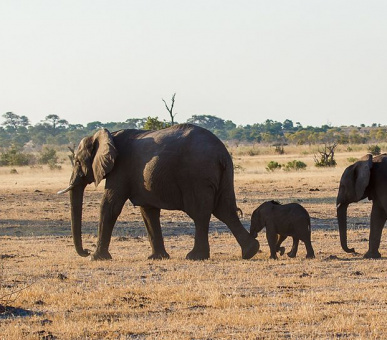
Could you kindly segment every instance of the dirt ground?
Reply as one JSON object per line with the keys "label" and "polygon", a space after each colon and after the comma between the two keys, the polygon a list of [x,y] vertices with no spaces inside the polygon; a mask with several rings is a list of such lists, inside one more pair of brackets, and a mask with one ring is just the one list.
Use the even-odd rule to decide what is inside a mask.
{"label": "dirt ground", "polygon": [[[75,254],[70,234],[69,195],[56,195],[57,191],[66,187],[70,176],[69,165],[55,172],[44,168],[17,168],[17,174],[10,174],[10,168],[0,168],[0,339],[174,339],[367,338],[386,338],[385,317],[387,311],[386,242],[382,239],[380,260],[366,260],[361,257],[367,250],[371,202],[365,200],[349,207],[349,247],[355,247],[358,254],[346,254],[340,248],[335,211],[335,201],[341,173],[348,164],[348,154],[338,155],[339,165],[333,169],[316,169],[310,155],[294,155],[274,156],[283,163],[296,157],[308,163],[307,170],[290,172],[279,170],[269,174],[264,167],[273,156],[234,157],[234,163],[241,165],[244,170],[235,174],[235,186],[238,205],[243,211],[242,223],[248,230],[252,211],[264,201],[274,199],[283,203],[298,202],[308,210],[312,219],[312,242],[316,255],[315,260],[305,260],[305,248],[301,243],[296,259],[288,259],[285,254],[278,260],[269,260],[269,250],[263,231],[258,236],[262,251],[250,260],[242,260],[240,249],[228,228],[214,218],[210,227],[211,260],[192,262],[184,259],[193,244],[194,224],[183,212],[162,212],[162,226],[167,250],[171,256],[171,260],[155,261],[147,260],[150,248],[139,210],[128,202],[115,227],[110,248],[113,261],[92,262]],[[87,187],[84,200],[83,232],[85,248],[95,248],[99,208],[103,188],[103,182],[97,189],[92,186]],[[286,239],[284,246],[289,249],[292,241]]]}

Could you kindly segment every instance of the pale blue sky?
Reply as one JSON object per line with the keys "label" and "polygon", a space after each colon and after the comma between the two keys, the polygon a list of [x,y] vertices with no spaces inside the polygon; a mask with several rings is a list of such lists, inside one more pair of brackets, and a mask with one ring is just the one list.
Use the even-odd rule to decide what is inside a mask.
{"label": "pale blue sky", "polygon": [[333,125],[387,124],[387,0],[327,0],[270,0],[265,1],[253,0],[113,0],[0,0],[0,114],[10,111],[29,117],[34,124],[50,114],[56,114],[72,123],[86,123],[92,121],[123,121],[129,118],[157,116],[161,119],[170,119],[161,98],[168,100],[176,92],[176,118],[180,123],[195,114],[210,114],[245,125],[271,119],[279,121],[290,119],[301,124],[318,126],[329,123]]}

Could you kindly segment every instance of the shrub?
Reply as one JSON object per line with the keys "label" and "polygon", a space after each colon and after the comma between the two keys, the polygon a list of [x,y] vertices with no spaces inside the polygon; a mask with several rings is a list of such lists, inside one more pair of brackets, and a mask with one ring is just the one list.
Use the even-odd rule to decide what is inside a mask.
{"label": "shrub", "polygon": [[39,159],[39,163],[42,164],[47,164],[51,170],[60,169],[61,169],[61,166],[57,164],[58,158],[58,157],[55,150],[51,148],[45,147],[42,151]]}
{"label": "shrub", "polygon": [[246,169],[241,166],[242,165],[237,164],[236,165],[235,162],[233,167],[235,172],[242,172]]}
{"label": "shrub", "polygon": [[315,166],[318,167],[335,167],[337,163],[336,162],[334,158],[335,150],[338,144],[336,143],[332,143],[334,144],[324,144],[324,145],[323,149],[318,151],[320,155],[320,158],[315,155],[314,156]]}
{"label": "shrub", "polygon": [[368,147],[368,151],[373,155],[380,155],[381,153],[381,148],[377,145],[371,145]]}
{"label": "shrub", "polygon": [[355,163],[357,160],[358,162],[358,158],[353,157],[349,157],[348,159],[347,157],[347,161],[350,163]]}
{"label": "shrub", "polygon": [[294,160],[289,162],[282,168],[286,171],[294,170],[298,171],[299,170],[305,170],[307,166],[304,162],[298,160]]}
{"label": "shrub", "polygon": [[275,151],[276,153],[281,155],[285,153],[283,145],[276,145],[275,147]]}
{"label": "shrub", "polygon": [[8,150],[8,151],[3,152],[0,157],[0,165],[4,166],[8,165],[15,166],[19,166],[28,165],[32,157],[22,152],[21,149],[13,145]]}
{"label": "shrub", "polygon": [[270,161],[267,165],[266,169],[269,173],[270,171],[272,172],[277,169],[280,169],[281,167],[281,166],[278,162],[274,161]]}
{"label": "shrub", "polygon": [[255,156],[260,154],[259,150],[257,149],[252,148],[247,151],[248,156]]}

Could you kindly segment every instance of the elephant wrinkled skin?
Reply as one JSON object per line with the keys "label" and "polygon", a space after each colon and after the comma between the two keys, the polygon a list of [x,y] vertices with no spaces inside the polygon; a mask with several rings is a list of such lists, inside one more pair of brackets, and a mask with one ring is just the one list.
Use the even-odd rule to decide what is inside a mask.
{"label": "elephant wrinkled skin", "polygon": [[72,232],[75,248],[79,255],[88,256],[90,251],[83,249],[81,234],[83,193],[85,186],[94,182],[97,186],[102,179],[106,178],[104,194],[101,204],[97,248],[91,259],[112,259],[108,250],[114,225],[125,203],[128,199],[136,206],[140,206],[142,216],[147,230],[152,252],[149,258],[155,259],[170,258],[165,248],[160,223],[160,209],[181,210],[187,213],[195,222],[195,233],[194,248],[187,254],[188,259],[198,260],[210,258],[210,251],[208,239],[209,221],[212,214],[228,226],[242,249],[242,257],[246,259],[253,257],[259,249],[259,244],[242,225],[237,215],[233,178],[233,165],[231,157],[223,144],[217,137],[207,130],[194,125],[182,124],[158,131],[122,130],[111,133],[105,129],[101,129],[93,136],[82,139],[75,154],[74,165],[69,187],[59,193],[70,191]]}
{"label": "elephant wrinkled skin", "polygon": [[380,258],[381,256],[379,249],[383,227],[387,219],[387,153],[373,157],[370,153],[362,159],[347,167],[343,173],[340,181],[340,185],[337,197],[337,215],[339,227],[341,245],[344,251],[351,253],[355,252],[354,248],[348,248],[347,241],[347,211],[348,205],[366,198],[372,201],[372,207],[370,224],[369,248],[364,257],[367,258]]}

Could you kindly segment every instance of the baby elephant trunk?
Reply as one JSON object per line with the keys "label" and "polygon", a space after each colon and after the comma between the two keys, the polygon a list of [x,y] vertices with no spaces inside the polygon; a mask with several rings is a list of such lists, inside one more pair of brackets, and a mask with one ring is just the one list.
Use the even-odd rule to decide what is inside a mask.
{"label": "baby elephant trunk", "polygon": [[250,235],[254,238],[256,238],[258,234],[259,231],[263,229],[263,225],[262,228],[259,224],[259,218],[257,213],[255,211],[252,215],[251,220],[250,231]]}

